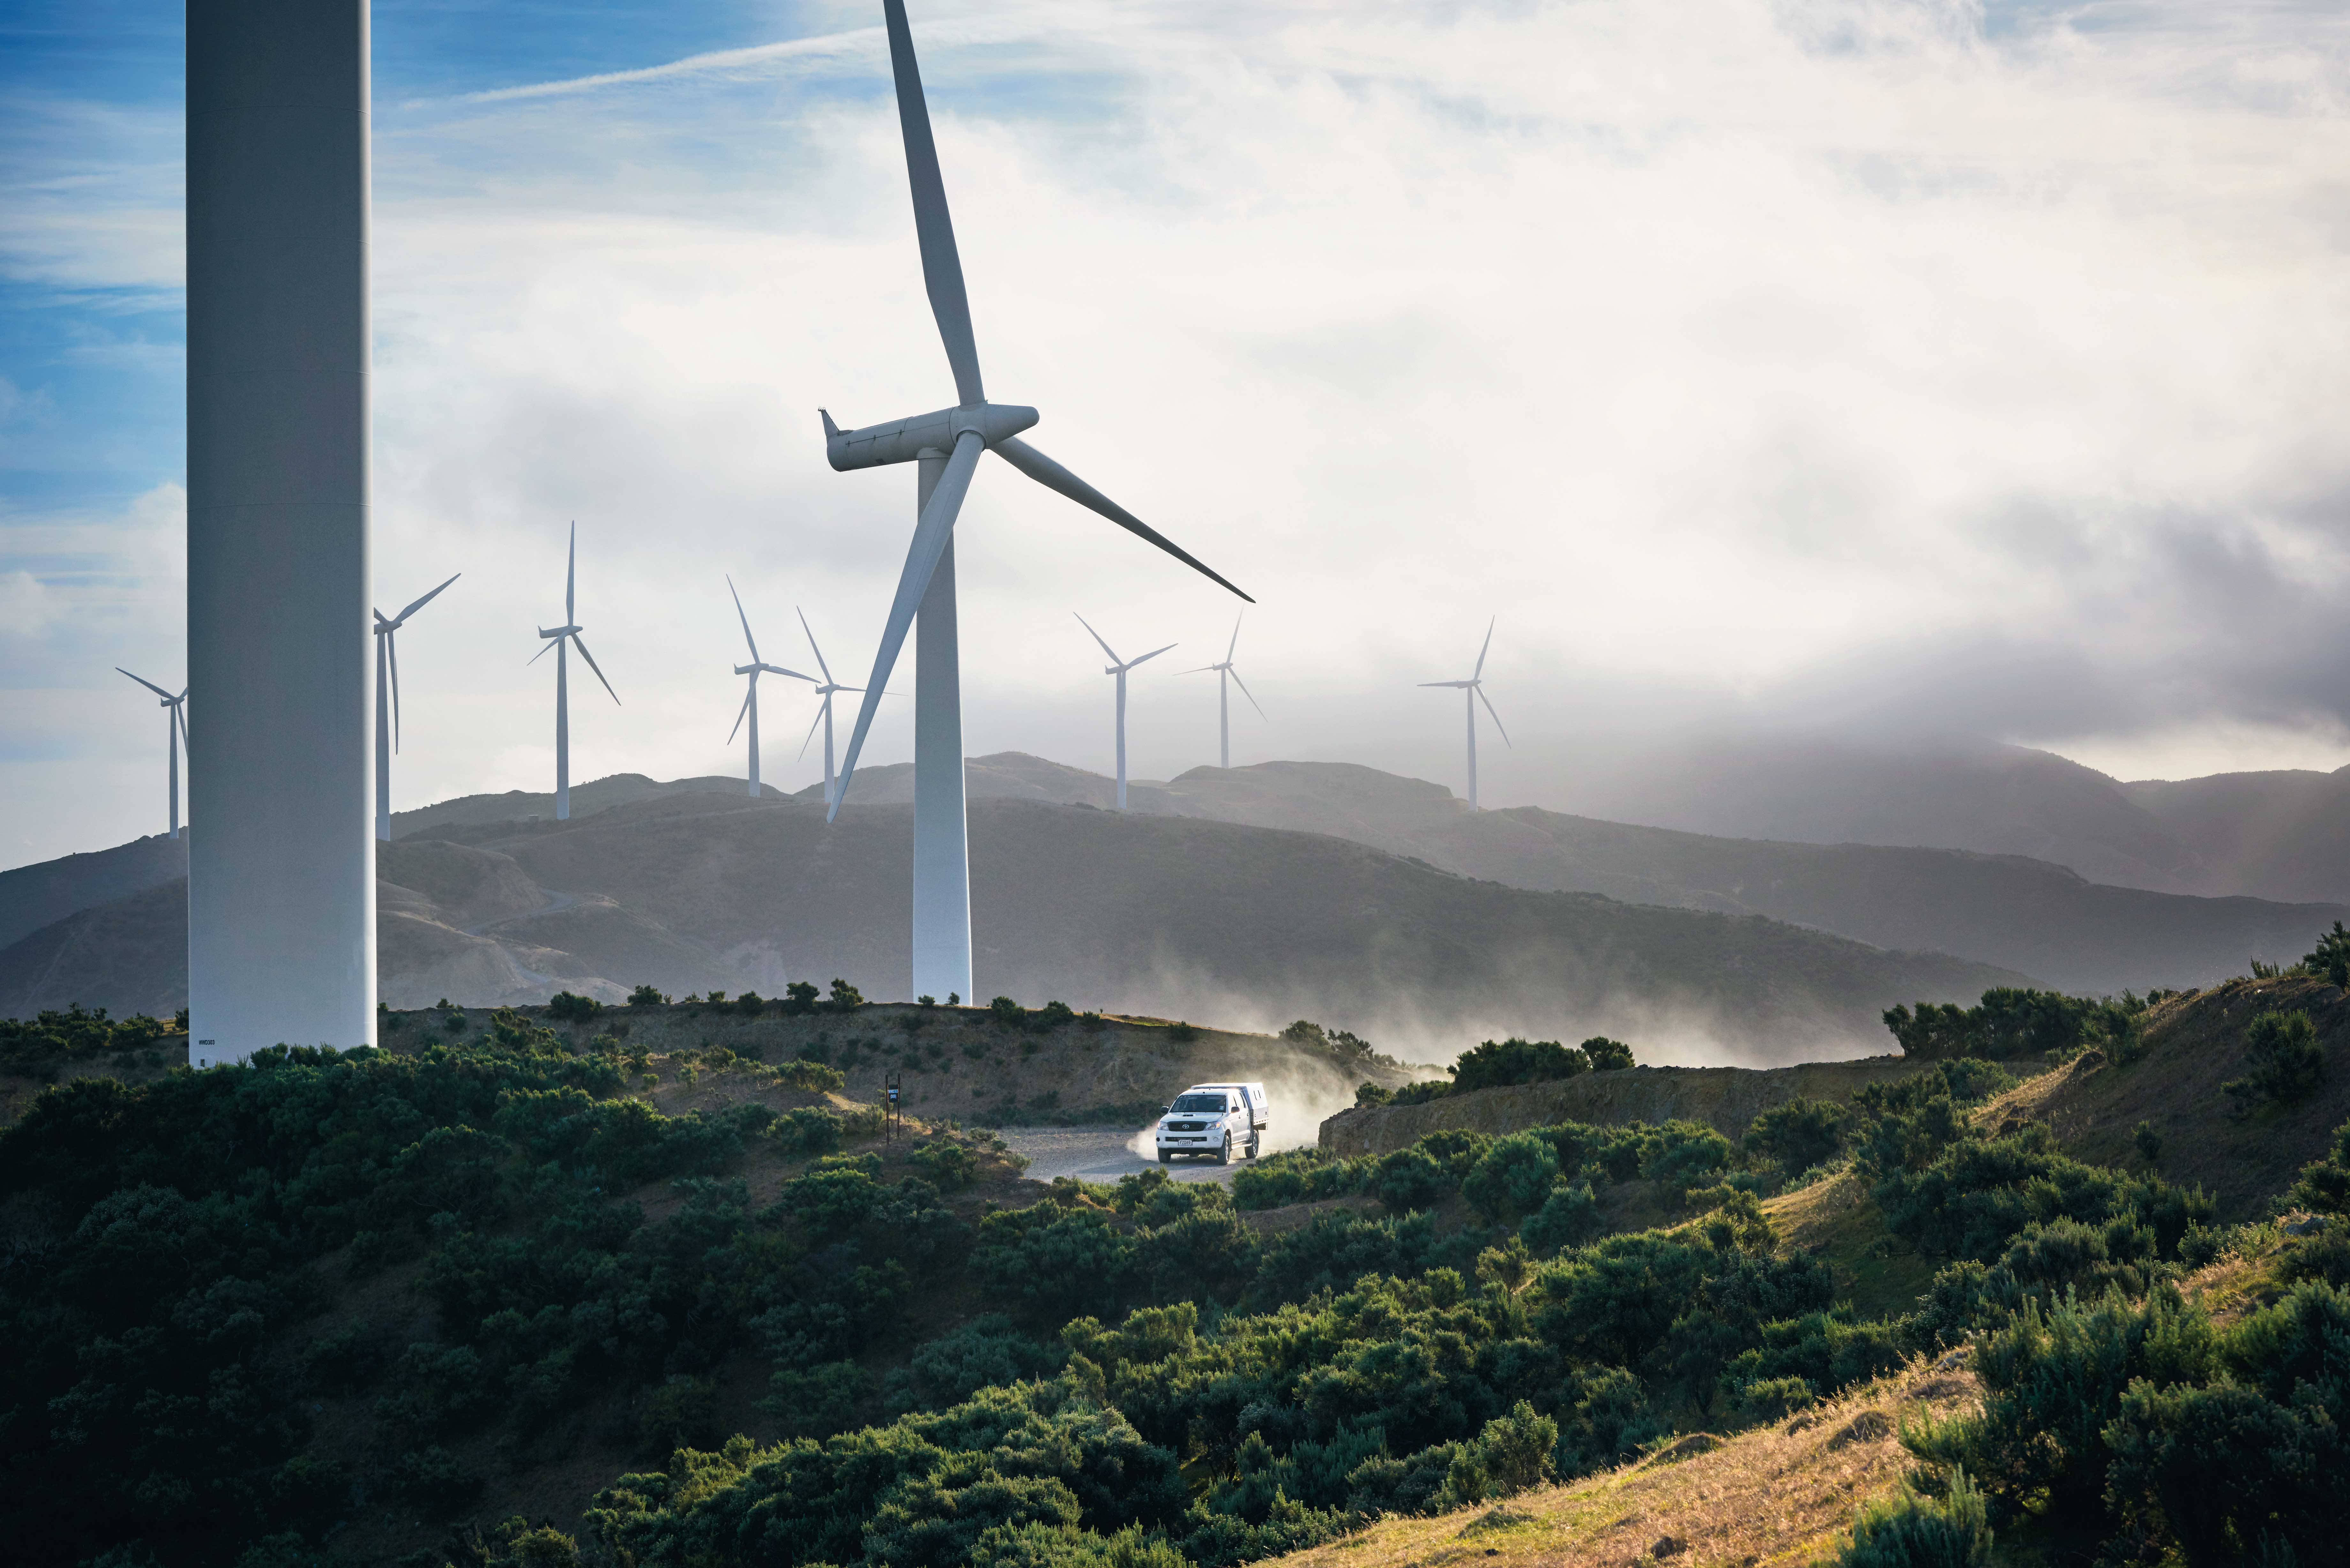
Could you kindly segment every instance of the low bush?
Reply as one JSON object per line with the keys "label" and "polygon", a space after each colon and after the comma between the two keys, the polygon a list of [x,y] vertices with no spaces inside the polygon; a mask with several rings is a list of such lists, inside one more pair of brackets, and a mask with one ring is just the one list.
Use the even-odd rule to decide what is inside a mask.
{"label": "low bush", "polygon": [[2258,1014],[2246,1029],[2246,1075],[2222,1085],[2238,1117],[2246,1116],[2265,1105],[2291,1105],[2307,1097],[2324,1079],[2325,1064],[2312,1020],[2304,1012],[2271,1010]]}

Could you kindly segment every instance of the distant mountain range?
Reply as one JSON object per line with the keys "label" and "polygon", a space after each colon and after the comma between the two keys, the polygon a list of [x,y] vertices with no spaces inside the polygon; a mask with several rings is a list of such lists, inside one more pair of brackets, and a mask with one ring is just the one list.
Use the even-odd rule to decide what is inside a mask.
{"label": "distant mountain range", "polygon": [[[1613,1033],[1685,1058],[1762,1060],[1882,1048],[1878,1012],[1897,1000],[1966,998],[2022,975],[1944,955],[1898,953],[1779,922],[1483,883],[1331,836],[998,797],[973,803],[973,901],[982,986],[1019,998],[1261,1025],[1314,1015],[1399,1047],[1443,1054],[1488,1033]],[[907,969],[910,811],[902,805],[851,805],[828,827],[819,804],[727,793],[648,794],[567,822],[453,823],[380,849],[380,964],[384,997],[396,1006],[540,999],[559,987],[617,997],[639,981],[672,992],[781,988],[785,979],[847,977],[879,998],[898,995]],[[81,1001],[168,1011],[184,996],[184,884],[172,881],[72,916],[0,950],[0,1013]]]}
{"label": "distant mountain range", "polygon": [[[1111,780],[1012,752],[969,762],[982,983],[1016,995],[1266,1023],[1305,1013],[1403,1021],[1411,1032],[1474,1015],[1502,1028],[1671,1030],[1762,1059],[1800,1038],[1874,1043],[1874,1011],[1892,1001],[1960,996],[2024,976],[2078,993],[2206,983],[2262,960],[2290,962],[2350,906],[2199,896],[2099,883],[2065,866],[2012,853],[1724,837],[1525,808],[1472,813],[1441,786],[1347,764],[1275,763],[1133,784],[1128,815],[1110,814]],[[784,980],[844,974],[888,996],[905,970],[905,818],[910,767],[863,769],[840,825],[821,831],[821,787],[751,801],[742,780],[613,776],[574,790],[574,819],[555,824],[549,795],[469,795],[394,817],[398,840],[380,854],[382,989],[394,1004],[540,1000],[558,987],[611,992],[645,979],[674,992],[779,988]],[[1977,810],[1978,828],[2039,820],[2058,849],[2091,843],[2178,877],[2209,878],[2213,864],[2292,872],[2292,844],[2320,842],[2347,782],[2327,774],[2241,774],[2177,784],[2125,784],[2023,752],[1942,792],[1982,805],[1994,773],[2012,805],[2006,817]],[[184,995],[184,961],[170,930],[185,846],[159,838],[1,874],[0,1014],[77,1000],[161,1009]],[[1602,895],[1529,903],[1513,893]],[[1691,912],[1755,919],[1690,924]]]}

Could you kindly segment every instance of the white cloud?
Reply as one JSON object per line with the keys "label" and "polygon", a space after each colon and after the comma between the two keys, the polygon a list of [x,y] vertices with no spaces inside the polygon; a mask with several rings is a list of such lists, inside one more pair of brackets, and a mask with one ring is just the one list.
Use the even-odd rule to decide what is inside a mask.
{"label": "white cloud", "polygon": [[[1486,798],[1572,804],[1579,762],[1601,736],[1683,721],[1924,722],[2020,739],[2097,735],[2331,736],[2340,713],[2345,449],[2350,23],[2333,6],[2092,6],[1994,30],[1971,4],[1696,0],[1686,5],[1035,5],[983,37],[980,16],[923,6],[920,36],[990,391],[1044,410],[1036,442],[1260,597],[1241,654],[1272,722],[1235,719],[1237,754],[1344,757],[1455,781],[1458,715],[1410,681],[1452,675],[1494,613],[1493,693],[1518,744],[1482,758]],[[411,742],[394,781],[401,805],[469,788],[540,786],[549,678],[520,667],[559,600],[563,524],[581,521],[581,619],[626,708],[575,709],[575,776],[740,768],[723,741],[738,700],[728,569],[767,638],[790,641],[803,603],[839,667],[867,659],[910,528],[910,473],[833,474],[823,463],[814,408],[858,422],[941,405],[951,388],[921,294],[894,118],[863,7],[824,37],[386,112],[379,119],[379,597],[402,600],[457,568],[468,575],[402,638]],[[990,463],[961,530],[968,740],[1107,765],[1109,692],[1071,608],[1110,635],[1207,651],[1231,627],[1226,597],[1114,530]],[[1212,760],[1213,682],[1169,673],[1134,685],[1137,774]],[[805,781],[792,740],[769,744],[768,777]],[[903,754],[903,716],[888,716],[869,757]]]}

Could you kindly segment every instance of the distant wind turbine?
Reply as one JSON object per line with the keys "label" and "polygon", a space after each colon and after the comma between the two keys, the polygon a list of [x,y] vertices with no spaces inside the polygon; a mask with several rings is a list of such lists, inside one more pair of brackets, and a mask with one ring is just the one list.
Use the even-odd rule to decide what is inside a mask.
{"label": "distant wind turbine", "polygon": [[969,878],[952,540],[953,526],[982,453],[992,451],[1028,477],[1108,519],[1238,594],[1240,590],[1019,436],[1040,419],[1034,407],[991,403],[984,393],[966,290],[903,0],[884,0],[883,11],[926,289],[957,387],[956,407],[844,431],[823,413],[828,461],[837,472],[911,462],[918,466],[918,521],[831,805],[837,814],[899,651],[920,611],[923,628],[917,648],[911,979],[916,993],[972,995]]}
{"label": "distant wind turbine", "polygon": [[1230,770],[1229,722],[1229,685],[1237,684],[1263,719],[1263,711],[1239,677],[1233,660],[1241,618],[1236,618],[1235,626],[1225,660],[1191,670],[1185,673],[1218,672],[1220,676],[1220,768]]}
{"label": "distant wind turbine", "polygon": [[411,617],[463,575],[458,573],[403,608],[396,617],[387,619],[379,609],[372,612],[377,649],[376,758],[376,837],[387,843],[392,838],[390,780],[390,757],[399,745],[400,711],[395,639],[397,632]]}
{"label": "distant wind turbine", "polygon": [[752,663],[734,667],[734,673],[749,678],[744,703],[728,737],[729,744],[748,718],[748,792],[751,798],[759,798],[761,789],[759,725],[756,694],[759,674],[773,673],[818,684],[815,679],[789,670],[762,662],[737,592],[729,575],[727,579],[750,649]]}
{"label": "distant wind turbine", "polygon": [[180,749],[186,732],[183,705],[188,693],[185,687],[176,697],[150,681],[119,667],[114,667],[121,673],[156,694],[166,710],[169,749],[169,806],[170,836],[176,839],[181,837],[179,766]]}
{"label": "distant wind turbine", "polygon": [[1116,677],[1116,805],[1118,811],[1125,811],[1128,805],[1126,732],[1127,677],[1129,670],[1175,646],[1170,644],[1128,660],[1122,660],[1100,635],[1078,616],[1081,623],[1113,662],[1104,672]]}
{"label": "distant wind turbine", "polygon": [[1467,759],[1468,803],[1472,810],[1479,809],[1475,714],[1477,702],[1483,701],[1506,745],[1512,744],[1492,706],[1482,689],[1482,670],[1492,637],[1493,622],[1489,620],[1488,633],[1471,679],[1461,680],[1419,683],[1425,688],[1460,689],[1464,691],[1467,724]]}
{"label": "distant wind turbine", "polygon": [[824,756],[825,774],[825,801],[828,813],[836,804],[835,750],[832,698],[837,692],[861,692],[864,689],[847,687],[835,680],[802,611],[796,611],[824,679],[814,689],[821,700],[819,712],[803,743],[800,754],[803,758],[818,725],[822,727],[826,742]]}
{"label": "distant wind turbine", "polygon": [[578,635],[584,628],[576,622],[576,521],[571,526],[567,565],[566,610],[565,624],[556,628],[539,628],[538,636],[547,644],[526,663],[533,663],[551,647],[558,654],[556,711],[556,820],[568,820],[568,760],[567,655],[566,645],[575,646],[617,704],[620,702]]}

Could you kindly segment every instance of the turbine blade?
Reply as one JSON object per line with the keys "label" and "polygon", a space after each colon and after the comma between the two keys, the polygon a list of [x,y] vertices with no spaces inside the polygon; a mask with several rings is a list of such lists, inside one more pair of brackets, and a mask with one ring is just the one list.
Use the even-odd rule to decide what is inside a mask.
{"label": "turbine blade", "polygon": [[795,612],[802,621],[804,629],[823,675],[826,685],[834,683],[827,663],[802,611],[795,607]]}
{"label": "turbine blade", "polygon": [[1228,670],[1236,686],[1238,685],[1252,705],[1259,713],[1261,717],[1267,717],[1238,674],[1236,670]]}
{"label": "turbine blade", "polygon": [[960,405],[970,408],[985,402],[964,282],[903,0],[884,0],[885,18],[926,289],[956,383]]}
{"label": "turbine blade", "polygon": [[1482,667],[1489,650],[1494,625],[1493,620],[1489,619],[1489,627],[1488,633],[1481,650],[1471,679],[1481,679]]}
{"label": "turbine blade", "polygon": [[192,753],[192,742],[189,738],[184,708],[176,704],[172,710],[179,726],[183,749],[188,750]]}
{"label": "turbine blade", "polygon": [[1180,673],[1215,672],[1222,667],[1215,665],[1211,665],[1186,670]]}
{"label": "turbine blade", "polygon": [[542,646],[538,652],[533,656],[533,659],[525,661],[525,666],[536,663],[536,659],[554,648],[562,639],[556,639],[543,641]]}
{"label": "turbine blade", "polygon": [[1421,688],[1462,689],[1473,685],[1472,681],[1451,680],[1444,681],[1416,683]]}
{"label": "turbine blade", "polygon": [[1114,664],[1120,662],[1119,657],[1100,635],[1086,622],[1081,615],[1076,616]]}
{"label": "turbine blade", "polygon": [[575,596],[576,579],[576,520],[571,524],[567,560],[566,625],[576,623]]}
{"label": "turbine blade", "polygon": [[1179,645],[1166,645],[1166,646],[1139,657],[1127,665],[1129,670]]}
{"label": "turbine blade", "polygon": [[616,705],[619,705],[619,700],[585,647],[584,640],[575,632],[568,639],[581,654],[609,694],[613,696]]}
{"label": "turbine blade", "polygon": [[755,680],[746,687],[745,699],[738,712],[734,726],[730,732],[727,741],[730,745],[740,729],[743,722],[749,711],[755,691]]}
{"label": "turbine blade", "polygon": [[1253,598],[1038,450],[1014,436],[996,441],[993,451],[1033,480],[1092,510],[1167,552],[1248,602],[1254,603]]}
{"label": "turbine blade", "polygon": [[745,633],[746,642],[749,646],[753,663],[760,663],[760,658],[738,595],[729,575],[726,579],[738,611],[738,618]]}
{"label": "turbine blade", "polygon": [[392,620],[393,627],[403,624],[408,618],[461,576],[461,573],[453,575],[444,582],[412,602],[400,611]]}
{"label": "turbine blade", "polygon": [[161,698],[168,701],[172,700],[172,694],[151,682],[119,667],[115,667],[120,672]]}
{"label": "turbine blade", "polygon": [[820,704],[798,753],[799,759],[804,759],[813,737],[823,720],[826,707],[829,705],[830,696],[827,696]]}
{"label": "turbine blade", "polygon": [[386,632],[386,651],[389,669],[394,752],[400,751],[400,704],[395,632]]}
{"label": "turbine blade", "polygon": [[765,672],[777,674],[817,684],[816,678],[809,677],[800,672],[785,668],[759,662],[756,668]]}
{"label": "turbine blade", "polygon": [[1471,687],[1480,701],[1483,702],[1492,719],[1496,728],[1502,734],[1506,745],[1513,747],[1499,717],[1481,686]]}
{"label": "turbine blade", "polygon": [[1236,616],[1234,630],[1228,649],[1225,663],[1229,664],[1232,660],[1236,648],[1238,632],[1241,628],[1242,616]]}
{"label": "turbine blade", "polygon": [[877,654],[873,671],[837,778],[837,785],[827,820],[832,820],[845,798],[856,763],[898,656],[951,533],[984,443],[980,432],[968,429],[960,435],[931,496],[918,523]]}

